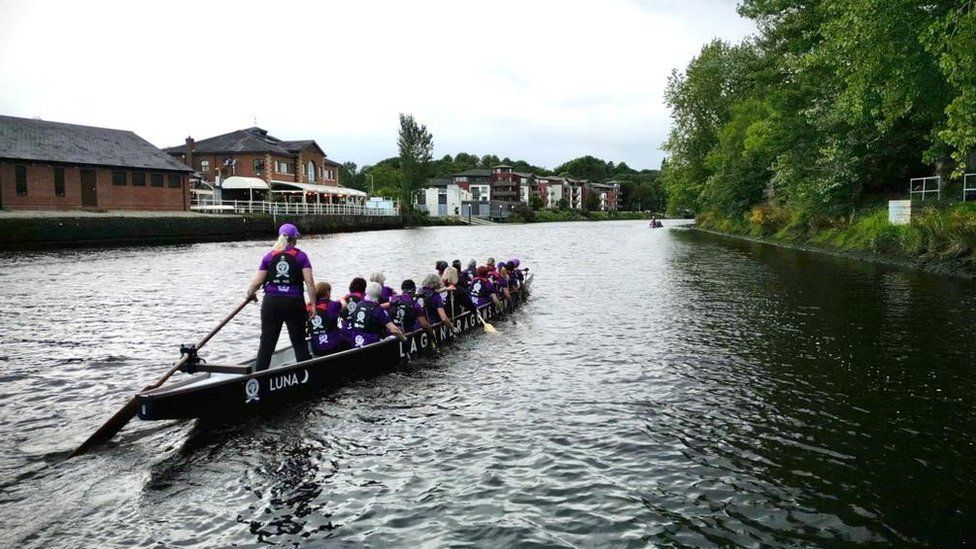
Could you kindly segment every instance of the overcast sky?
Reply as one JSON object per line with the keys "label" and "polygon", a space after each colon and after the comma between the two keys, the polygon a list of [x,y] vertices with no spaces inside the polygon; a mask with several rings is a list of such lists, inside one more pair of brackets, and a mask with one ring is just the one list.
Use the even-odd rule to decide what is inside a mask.
{"label": "overcast sky", "polygon": [[754,31],[751,23],[736,16],[734,0],[589,1],[387,2],[98,1],[0,0],[0,114],[132,130],[160,147],[181,144],[187,135],[200,139],[257,124],[281,139],[315,139],[332,159],[365,165],[396,154],[397,113],[412,113],[434,135],[435,157],[460,152],[506,156],[549,167],[586,153],[639,168],[658,168],[669,121],[662,95],[671,68],[682,68],[713,36],[735,41]]}

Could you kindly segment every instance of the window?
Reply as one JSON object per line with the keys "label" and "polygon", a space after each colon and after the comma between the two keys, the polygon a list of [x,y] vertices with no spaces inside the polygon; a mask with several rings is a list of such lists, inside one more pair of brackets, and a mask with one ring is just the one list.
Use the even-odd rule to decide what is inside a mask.
{"label": "window", "polygon": [[201,159],[200,164],[200,171],[206,173],[211,171],[211,167],[210,162],[208,159]]}
{"label": "window", "polygon": [[145,186],[146,182],[145,181],[145,173],[137,172],[133,172],[131,175],[131,182],[133,186]]}
{"label": "window", "polygon": [[180,175],[176,175],[170,174],[172,175],[168,175],[168,187],[173,188],[181,188],[182,178]]}
{"label": "window", "polygon": [[19,196],[27,196],[27,179],[26,166],[19,165],[15,167],[16,193]]}
{"label": "window", "polygon": [[65,173],[63,168],[54,168],[54,183],[55,195],[58,197],[65,197],[65,181],[64,177]]}
{"label": "window", "polygon": [[290,167],[289,163],[282,161],[278,161],[276,170],[280,173],[286,174],[290,173]]}
{"label": "window", "polygon": [[151,186],[156,187],[163,187],[163,175],[158,173],[152,173],[150,177]]}
{"label": "window", "polygon": [[112,171],[112,184],[118,186],[122,186],[126,185],[127,180],[127,176],[126,172],[122,171]]}
{"label": "window", "polygon": [[255,159],[252,163],[253,172],[258,173],[265,171],[265,161],[261,159]]}
{"label": "window", "polygon": [[309,181],[314,182],[316,181],[316,166],[314,162],[310,161],[307,164],[307,172]]}
{"label": "window", "polygon": [[441,190],[443,191],[439,191],[438,196],[438,204],[441,205],[446,205],[447,203],[447,195],[446,191]]}

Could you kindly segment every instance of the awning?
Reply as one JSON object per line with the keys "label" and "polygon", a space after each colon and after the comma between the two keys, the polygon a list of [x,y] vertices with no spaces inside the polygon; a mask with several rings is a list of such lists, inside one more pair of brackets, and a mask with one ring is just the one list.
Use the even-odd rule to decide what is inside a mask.
{"label": "awning", "polygon": [[221,185],[221,188],[227,190],[241,189],[262,190],[268,190],[269,187],[265,181],[259,178],[254,177],[236,176],[231,176],[224,180]]}
{"label": "awning", "polygon": [[361,196],[365,197],[366,193],[358,190],[345,187],[326,185],[319,185],[303,183],[272,180],[271,183],[273,190],[296,191],[303,191],[329,195],[346,196]]}

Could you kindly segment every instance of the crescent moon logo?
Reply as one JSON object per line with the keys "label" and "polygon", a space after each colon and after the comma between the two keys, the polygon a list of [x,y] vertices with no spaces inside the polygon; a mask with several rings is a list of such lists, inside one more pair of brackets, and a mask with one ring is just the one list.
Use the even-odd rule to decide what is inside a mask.
{"label": "crescent moon logo", "polygon": [[307,370],[304,370],[304,379],[300,382],[303,384],[307,382],[309,378],[309,374]]}

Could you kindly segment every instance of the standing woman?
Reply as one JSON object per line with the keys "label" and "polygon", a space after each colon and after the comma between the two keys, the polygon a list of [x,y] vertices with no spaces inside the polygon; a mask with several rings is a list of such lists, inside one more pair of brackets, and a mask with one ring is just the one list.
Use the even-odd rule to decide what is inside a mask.
{"label": "standing woman", "polygon": [[[286,223],[279,228],[279,236],[271,251],[264,256],[248,290],[248,296],[254,296],[258,289],[263,287],[265,295],[261,308],[261,337],[255,369],[259,372],[268,368],[280,334],[282,324],[286,324],[297,362],[311,359],[305,336],[307,320],[315,315],[315,288],[310,261],[305,253],[294,246],[300,235],[294,224]],[[302,295],[308,295],[308,307]]]}

